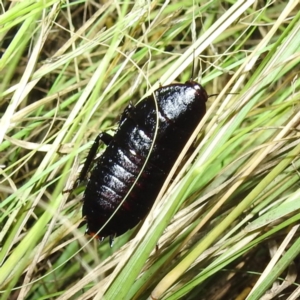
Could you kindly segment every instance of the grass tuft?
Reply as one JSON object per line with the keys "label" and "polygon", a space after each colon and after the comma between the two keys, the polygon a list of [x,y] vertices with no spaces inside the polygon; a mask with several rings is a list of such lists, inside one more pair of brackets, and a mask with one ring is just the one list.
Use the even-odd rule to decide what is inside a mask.
{"label": "grass tuft", "polygon": [[[299,60],[300,21],[299,4],[295,1],[151,1],[62,2],[50,0],[46,1],[2,1],[0,20],[0,176],[0,299],[245,299],[298,299],[300,295],[297,278],[300,248],[299,231],[300,208],[299,171]],[[66,191],[72,187],[93,140],[100,131],[113,131],[124,108],[131,102],[136,103],[162,85],[190,80],[191,76],[203,85],[210,95],[207,113],[192,136],[193,151],[174,166],[179,168],[143,223],[115,240],[114,248],[110,248],[107,242],[99,243],[84,235],[85,226],[81,226],[82,189],[77,189],[70,197]]]}

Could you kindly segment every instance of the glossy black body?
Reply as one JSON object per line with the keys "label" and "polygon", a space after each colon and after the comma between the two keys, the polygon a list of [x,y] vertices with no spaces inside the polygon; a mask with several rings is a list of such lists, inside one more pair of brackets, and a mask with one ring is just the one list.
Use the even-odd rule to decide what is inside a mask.
{"label": "glossy black body", "polygon": [[[186,143],[206,112],[207,92],[196,82],[190,81],[183,84],[173,84],[162,87],[155,91],[156,105],[153,95],[146,98],[135,106],[130,105],[125,110],[121,118],[118,129],[113,137],[101,134],[95,142],[94,149],[90,152],[82,172],[86,173],[98,146],[99,140],[103,140],[108,145],[105,151],[96,162],[92,170],[84,195],[83,214],[87,222],[87,234],[95,235],[115,211],[115,215],[97,236],[99,239],[121,235],[138,224],[149,212],[168,174]],[[118,210],[116,209],[132,186],[131,192]],[[149,153],[150,155],[143,171],[141,170]],[[134,182],[139,174],[141,175],[133,187]],[[156,139],[154,141],[154,135],[157,127]]]}

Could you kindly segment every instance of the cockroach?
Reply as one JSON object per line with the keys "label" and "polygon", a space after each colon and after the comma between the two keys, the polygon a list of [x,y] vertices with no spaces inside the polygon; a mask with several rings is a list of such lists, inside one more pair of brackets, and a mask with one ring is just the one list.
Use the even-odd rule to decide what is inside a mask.
{"label": "cockroach", "polygon": [[[95,235],[100,241],[109,235],[111,247],[115,236],[121,235],[138,224],[149,212],[167,176],[179,155],[193,132],[206,112],[206,103],[208,96],[204,88],[196,82],[191,80],[183,84],[172,84],[161,87],[154,91],[154,95],[147,97],[134,106],[130,104],[124,111],[119,122],[118,127],[114,136],[102,132],[96,138],[77,181],[82,181],[86,176],[90,168],[91,172],[84,194],[82,212],[87,224],[86,234]],[[93,163],[101,141],[107,146],[102,155]]]}

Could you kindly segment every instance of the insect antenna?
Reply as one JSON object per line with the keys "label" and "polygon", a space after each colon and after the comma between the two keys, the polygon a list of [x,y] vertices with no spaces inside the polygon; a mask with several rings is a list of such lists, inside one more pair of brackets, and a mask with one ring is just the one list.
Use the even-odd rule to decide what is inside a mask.
{"label": "insect antenna", "polygon": [[193,81],[194,75],[195,61],[195,48],[193,51],[193,55],[192,68],[192,72],[191,76],[190,81]]}
{"label": "insect antenna", "polygon": [[[237,95],[240,93],[225,93],[225,95]],[[220,94],[210,94],[212,95],[208,95],[208,98],[215,96],[218,96]]]}

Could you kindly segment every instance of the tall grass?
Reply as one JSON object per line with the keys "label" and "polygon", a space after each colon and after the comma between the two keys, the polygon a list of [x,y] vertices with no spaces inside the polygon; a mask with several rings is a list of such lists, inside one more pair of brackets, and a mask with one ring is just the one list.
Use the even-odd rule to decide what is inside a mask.
{"label": "tall grass", "polygon": [[[1,111],[0,132],[1,161],[0,274],[1,299],[281,299],[298,299],[300,294],[297,278],[300,246],[299,232],[300,206],[299,173],[300,161],[299,126],[300,114],[299,105],[300,15],[297,1],[116,1],[85,2],[31,1],[2,2],[0,20],[0,107]],[[162,192],[148,216],[139,226],[116,239],[112,249],[106,241],[100,243],[84,235],[85,226],[81,226],[82,187],[69,194],[94,138],[101,131],[114,131],[120,115],[129,102],[136,103],[161,85],[189,80],[192,75],[209,93],[219,95],[208,100],[208,111],[191,138],[193,151],[179,159]]]}

